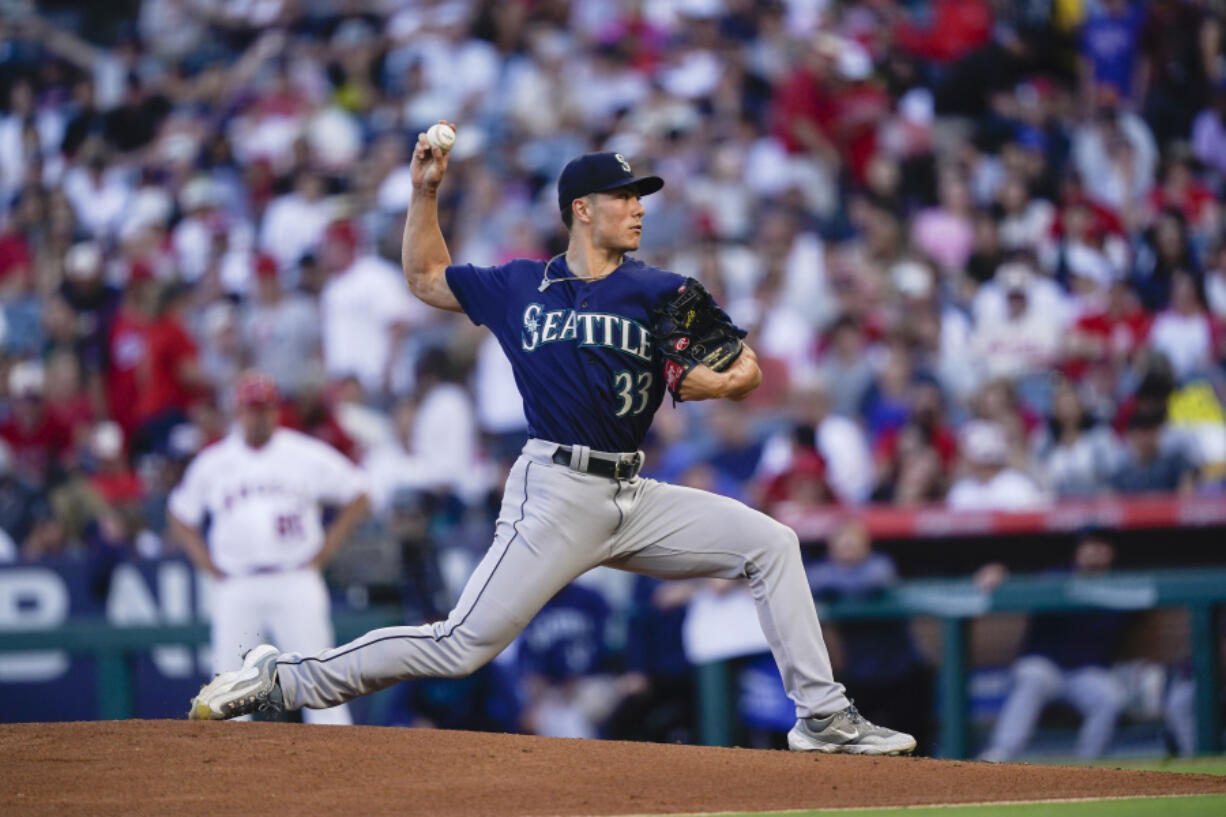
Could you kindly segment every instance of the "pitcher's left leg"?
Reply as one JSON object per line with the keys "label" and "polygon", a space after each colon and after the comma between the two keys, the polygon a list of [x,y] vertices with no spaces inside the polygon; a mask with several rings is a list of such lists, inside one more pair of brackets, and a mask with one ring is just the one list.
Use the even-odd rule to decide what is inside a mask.
{"label": "pitcher's left leg", "polygon": [[843,687],[833,679],[831,664],[801,558],[797,535],[789,528],[735,500],[694,489],[648,480],[635,480],[619,500],[625,518],[614,539],[614,558],[607,565],[662,578],[704,577],[747,578],[756,606],[759,620],[781,674],[786,692],[795,704],[799,719],[830,714],[850,706]]}

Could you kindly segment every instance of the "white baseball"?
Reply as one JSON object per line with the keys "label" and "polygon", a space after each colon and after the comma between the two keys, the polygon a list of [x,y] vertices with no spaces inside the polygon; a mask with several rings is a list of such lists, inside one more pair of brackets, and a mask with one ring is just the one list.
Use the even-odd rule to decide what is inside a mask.
{"label": "white baseball", "polygon": [[449,151],[453,147],[456,137],[455,130],[446,124],[438,123],[431,126],[426,133],[427,140],[432,147],[445,151]]}

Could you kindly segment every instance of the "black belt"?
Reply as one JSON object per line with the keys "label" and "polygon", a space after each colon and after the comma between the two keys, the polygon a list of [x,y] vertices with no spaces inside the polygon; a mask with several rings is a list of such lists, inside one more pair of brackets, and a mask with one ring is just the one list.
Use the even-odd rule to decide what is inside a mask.
{"label": "black belt", "polygon": [[278,565],[262,565],[250,568],[246,573],[240,575],[248,576],[261,575],[267,575],[288,572],[297,568]]}
{"label": "black belt", "polygon": [[585,469],[572,464],[572,448],[568,446],[559,446],[552,456],[552,462],[569,467],[573,470],[619,480],[632,479],[637,475],[643,464],[642,452],[612,454],[590,451]]}

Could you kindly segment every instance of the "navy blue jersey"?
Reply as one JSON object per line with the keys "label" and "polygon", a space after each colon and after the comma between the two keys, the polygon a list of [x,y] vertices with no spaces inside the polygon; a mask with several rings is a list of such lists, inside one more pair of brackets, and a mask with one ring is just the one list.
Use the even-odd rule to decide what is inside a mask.
{"label": "navy blue jersey", "polygon": [[662,359],[650,335],[651,314],[657,305],[684,283],[684,278],[629,258],[606,278],[590,281],[575,278],[560,257],[549,266],[549,279],[560,279],[541,291],[545,262],[520,259],[489,269],[460,264],[446,268],[447,283],[469,318],[492,331],[511,362],[521,396],[531,436],[565,445],[580,444],[602,451],[633,451],[639,449],[666,390],[661,373]]}

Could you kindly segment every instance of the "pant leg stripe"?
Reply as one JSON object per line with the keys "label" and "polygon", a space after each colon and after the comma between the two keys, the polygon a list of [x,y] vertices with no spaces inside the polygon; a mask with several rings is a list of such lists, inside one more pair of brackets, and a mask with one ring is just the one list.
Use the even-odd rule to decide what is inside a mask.
{"label": "pant leg stripe", "polygon": [[476,606],[512,545],[519,535],[518,526],[524,519],[528,490],[528,474],[533,463],[529,460],[526,464],[523,490],[524,496],[521,503],[520,516],[512,525],[514,533],[474,599],[473,603],[460,621],[449,631],[437,639],[432,635],[394,635],[384,636],[355,646],[342,652],[338,652],[325,659],[314,656],[308,656],[295,660],[277,661],[277,665],[299,665],[309,661],[324,663],[349,655],[363,648],[389,640],[404,639],[430,639],[440,641],[450,637],[453,632],[464,624]]}

